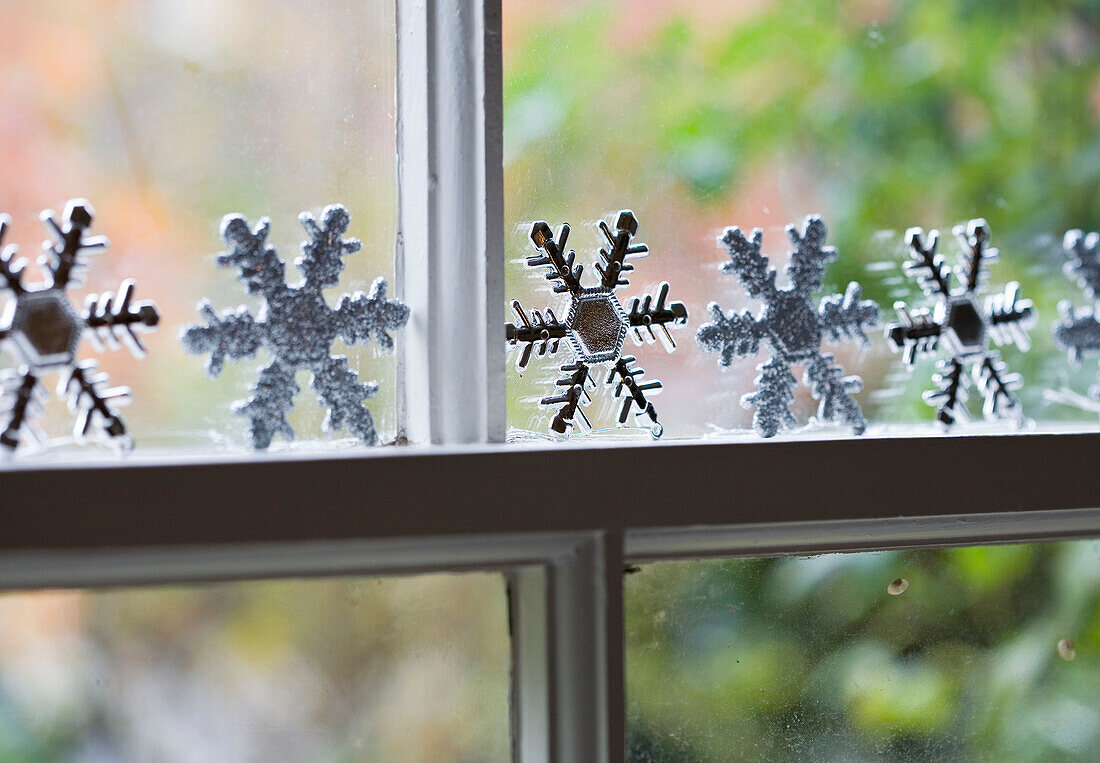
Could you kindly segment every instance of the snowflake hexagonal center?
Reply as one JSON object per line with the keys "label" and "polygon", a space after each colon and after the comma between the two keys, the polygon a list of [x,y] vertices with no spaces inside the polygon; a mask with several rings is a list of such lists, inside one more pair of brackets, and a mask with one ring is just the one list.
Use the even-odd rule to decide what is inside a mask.
{"label": "snowflake hexagonal center", "polygon": [[261,317],[267,326],[268,339],[274,347],[281,362],[298,367],[322,361],[329,357],[331,346],[338,333],[336,314],[320,294],[297,288],[288,288],[285,292],[269,298]]}
{"label": "snowflake hexagonal center", "polygon": [[567,318],[570,341],[578,357],[588,363],[595,363],[613,360],[618,357],[627,333],[627,321],[624,311],[615,296],[609,291],[600,290],[582,294],[574,300]]}
{"label": "snowflake hexagonal center", "polygon": [[794,292],[780,292],[768,306],[765,317],[769,337],[775,345],[776,351],[790,359],[799,359],[808,352],[816,353],[822,340],[822,332],[819,317],[812,303],[804,297]]}
{"label": "snowflake hexagonal center", "polygon": [[946,305],[946,314],[944,320],[944,326],[953,338],[959,352],[969,352],[983,350],[986,344],[987,323],[986,319],[973,296],[969,294],[951,298]]}
{"label": "snowflake hexagonal center", "polygon": [[11,322],[11,331],[17,347],[25,362],[34,367],[66,365],[72,361],[81,335],[82,325],[80,318],[73,310],[64,293],[58,290],[51,290],[38,293],[26,293],[17,300]]}

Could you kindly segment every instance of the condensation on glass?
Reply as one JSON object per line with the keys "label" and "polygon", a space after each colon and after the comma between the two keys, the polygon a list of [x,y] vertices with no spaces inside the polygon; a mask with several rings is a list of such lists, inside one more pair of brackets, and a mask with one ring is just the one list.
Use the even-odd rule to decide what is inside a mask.
{"label": "condensation on glass", "polygon": [[[715,243],[725,225],[764,229],[764,250],[781,272],[789,248],[784,226],[821,213],[841,257],[826,272],[824,293],[843,293],[849,281],[858,280],[892,322],[894,301],[927,304],[900,269],[907,227],[937,228],[944,234],[941,249],[954,260],[953,225],[985,217],[1002,261],[992,267],[989,295],[1015,279],[1040,313],[1028,355],[1006,345],[1002,357],[1026,379],[1021,395],[1026,415],[1045,426],[1096,424],[1096,413],[1066,404],[1074,395],[1085,395],[1097,370],[1094,357],[1076,369],[1051,339],[1060,299],[1085,307],[1090,300],[1063,275],[1062,236],[1070,228],[1100,228],[1098,141],[1100,54],[1089,3],[1016,3],[891,0],[887,2],[797,2],[793,0],[665,0],[641,4],[627,0],[516,0],[504,4],[505,200],[508,298],[533,307],[560,306],[517,261],[530,251],[530,221],[570,222],[578,262],[590,267],[600,240],[593,223],[626,207],[638,214],[638,239],[651,249],[631,286],[641,294],[667,279],[692,316],[675,354],[646,353],[646,374],[665,383],[656,403],[668,438],[749,428],[752,414],[738,403],[752,389],[762,355],[735,361],[725,373],[691,339],[713,299],[729,311],[757,308],[735,279],[716,270],[726,256]],[[848,372],[864,376],[864,391],[857,395],[874,433],[930,428],[936,412],[920,399],[930,383],[934,360],[924,360],[908,375],[877,329],[870,351],[852,345],[826,346]],[[551,415],[536,404],[560,363],[537,358],[522,374],[509,368],[509,427],[546,434]],[[793,404],[800,423],[816,411],[807,389],[800,388]],[[614,409],[588,411],[596,429],[614,424]],[[982,420],[980,395],[969,401],[974,419]],[[500,306],[501,321],[514,320],[508,304]],[[979,428],[1013,432],[1009,423]]]}
{"label": "condensation on glass", "polygon": [[[116,289],[122,277],[136,277],[139,298],[154,299],[164,315],[158,332],[145,335],[150,353],[140,363],[121,352],[95,354],[114,383],[132,386],[135,400],[122,413],[142,450],[248,450],[248,420],[230,413],[231,402],[243,398],[267,356],[229,365],[215,381],[205,377],[202,358],[185,356],[177,342],[181,326],[198,321],[197,301],[205,295],[220,309],[245,304],[257,315],[262,303],[246,294],[236,270],[215,268],[214,255],[225,248],[218,227],[224,214],[242,212],[253,224],[266,215],[273,221],[270,239],[288,265],[288,279],[299,278],[292,264],[304,235],[296,217],[303,209],[319,213],[326,204],[344,202],[353,218],[347,235],[363,240],[362,251],[348,258],[339,285],[326,293],[332,305],[342,292],[367,291],[376,275],[392,280],[396,216],[395,153],[395,13],[393,0],[61,0],[19,0],[0,4],[0,28],[4,29],[0,67],[0,209],[14,218],[9,236],[32,261],[46,233],[37,220],[40,209],[59,209],[72,197],[88,197],[97,213],[93,232],[108,235],[112,247],[95,261],[85,287],[88,292]],[[382,391],[369,404],[384,442],[395,434],[394,360],[372,345],[347,350],[351,367],[364,380],[378,380]],[[303,372],[298,404],[290,419],[300,442],[322,439],[322,416]],[[60,404],[47,411],[48,432],[63,445],[72,419]]]}
{"label": "condensation on glass", "polygon": [[670,562],[645,565],[625,579],[629,760],[639,763],[828,760],[1097,760],[1100,746],[1100,541],[1083,541],[792,557]]}
{"label": "condensation on glass", "polygon": [[503,580],[500,575],[475,573],[397,578],[345,578],[245,582],[96,590],[58,590],[0,594],[0,760],[402,760],[505,760],[509,754],[509,644]]}

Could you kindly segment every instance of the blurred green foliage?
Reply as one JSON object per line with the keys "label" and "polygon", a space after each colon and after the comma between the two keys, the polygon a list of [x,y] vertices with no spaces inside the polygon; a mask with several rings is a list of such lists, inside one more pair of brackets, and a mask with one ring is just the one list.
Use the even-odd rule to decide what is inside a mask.
{"label": "blurred green foliage", "polygon": [[0,763],[71,761],[362,761],[503,761],[509,757],[508,676],[510,665],[503,579],[498,574],[474,574],[387,578],[337,578],[243,582],[88,591],[10,593],[0,596]]}
{"label": "blurred green foliage", "polygon": [[[1096,760],[1100,747],[1100,541],[826,555],[816,557],[674,562],[647,565],[626,578],[629,759],[638,763],[683,761],[884,760]],[[1075,656],[1070,662],[1059,656],[1058,642],[1066,637],[1075,642]],[[910,584],[902,594],[890,595],[887,586],[898,577]]]}
{"label": "blurred green foliage", "polygon": [[[617,40],[615,33],[628,9],[615,2],[582,3],[576,13],[541,25],[524,39],[509,66],[505,94],[508,111],[508,151],[512,156],[553,136],[554,190],[564,190],[594,160],[611,171],[662,174],[669,168],[699,205],[719,201],[748,181],[754,168],[775,163],[798,164],[810,177],[811,190],[828,190],[835,238],[848,256],[849,276],[857,276],[875,230],[942,224],[982,215],[1003,238],[1017,244],[1032,235],[1100,225],[1100,139],[1095,130],[1100,109],[1100,2],[983,2],[956,0],[882,2],[860,18],[857,2],[808,1],[763,3],[765,9],[719,32],[674,16],[648,39]],[[617,140],[624,146],[645,146],[620,165],[604,149]],[[517,115],[538,109],[545,118],[526,122]]]}

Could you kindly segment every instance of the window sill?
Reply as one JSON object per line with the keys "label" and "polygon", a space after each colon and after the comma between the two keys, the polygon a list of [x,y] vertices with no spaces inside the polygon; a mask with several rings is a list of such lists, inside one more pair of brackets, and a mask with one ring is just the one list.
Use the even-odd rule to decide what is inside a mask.
{"label": "window sill", "polygon": [[659,442],[603,442],[383,448],[372,451],[268,454],[262,457],[207,456],[200,459],[146,453],[123,462],[93,460],[74,465],[24,463],[0,473],[0,488],[10,508],[0,525],[0,555],[31,551],[70,551],[368,539],[373,540],[570,532],[655,530],[906,517],[954,517],[987,513],[1090,509],[1100,505],[1100,472],[1094,464],[1100,449],[1100,430],[943,436],[926,429],[904,438],[895,431],[860,438],[760,440],[754,438]]}

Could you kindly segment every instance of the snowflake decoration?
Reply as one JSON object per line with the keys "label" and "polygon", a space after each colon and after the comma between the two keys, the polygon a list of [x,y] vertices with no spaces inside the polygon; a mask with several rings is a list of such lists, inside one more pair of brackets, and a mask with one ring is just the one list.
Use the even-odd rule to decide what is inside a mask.
{"label": "snowflake decoration", "polygon": [[847,423],[859,435],[867,428],[859,403],[851,395],[863,388],[859,376],[845,376],[831,354],[820,352],[823,339],[836,343],[855,340],[865,346],[869,344],[863,330],[879,324],[879,308],[875,302],[861,299],[861,286],[850,282],[844,295],[834,294],[823,297],[816,307],[810,297],[822,288],[826,264],[838,259],[836,248],[824,245],[827,227],[819,216],[807,216],[800,234],[793,224],[785,228],[794,248],[785,272],[791,287],[780,290],[776,285],[776,270],[769,266],[769,259],[761,253],[763,232],[756,227],[748,239],[739,227],[727,228],[717,242],[726,249],[731,260],[720,265],[721,272],[736,274],[749,296],[764,302],[758,318],[749,312],[724,314],[717,302],[707,306],[714,321],[699,327],[696,340],[705,352],[719,352],[719,366],[729,367],[733,359],[754,355],[763,342],[772,357],[757,367],[756,391],[741,397],[743,408],[756,407],[752,424],[760,436],[773,437],[781,430],[797,426],[790,408],[797,382],[789,370],[794,364],[805,367],[803,382],[819,402],[818,418],[823,421]]}
{"label": "snowflake decoration", "polygon": [[[905,241],[910,251],[910,260],[904,264],[905,273],[916,281],[926,295],[938,300],[933,310],[923,309],[911,311],[903,301],[894,305],[901,322],[886,326],[886,334],[894,350],[901,350],[903,362],[911,368],[919,356],[932,355],[942,346],[949,355],[938,362],[933,381],[939,388],[924,393],[923,398],[930,405],[938,407],[936,419],[945,427],[967,419],[966,403],[968,386],[973,382],[984,397],[985,418],[1012,418],[1021,426],[1025,421],[1020,404],[1014,392],[1023,384],[1019,374],[1009,374],[998,352],[988,348],[990,338],[998,345],[1013,343],[1025,352],[1030,346],[1027,331],[1034,325],[1036,318],[1032,302],[1019,299],[1019,283],[1009,282],[1003,293],[990,296],[983,305],[978,299],[987,277],[985,264],[998,261],[999,251],[988,246],[989,230],[985,220],[975,219],[953,231],[961,246],[958,264],[954,269],[947,265],[945,257],[936,253],[940,233],[934,229],[926,236],[921,228],[911,228],[906,233]],[[960,285],[952,287],[952,272]]]}
{"label": "snowflake decoration", "polygon": [[668,303],[669,283],[661,282],[654,302],[653,294],[631,300],[629,311],[623,309],[614,291],[629,284],[626,276],[635,269],[628,259],[643,257],[648,253],[647,245],[631,243],[639,225],[633,212],[625,209],[618,214],[615,232],[603,220],[598,224],[608,246],[599,250],[602,261],[594,265],[601,278],[597,286],[585,287],[581,281],[583,265],[574,265],[575,252],[565,250],[570,227],[564,222],[556,239],[547,222],[534,222],[530,236],[538,253],[526,257],[527,268],[547,270],[546,277],[556,294],[568,293],[571,301],[564,321],[548,308],[545,315],[534,309],[528,317],[518,299],[511,303],[518,323],[505,325],[508,343],[524,346],[517,359],[517,367],[524,370],[535,351],[540,356],[557,354],[562,338],[566,339],[574,361],[560,366],[561,378],[555,381],[560,393],[540,399],[540,406],[559,407],[549,427],[561,435],[575,425],[575,416],[587,427],[592,427],[580,406],[590,404],[596,381],[593,367],[606,365],[609,369],[605,385],[614,387],[614,398],[624,398],[617,423],[624,426],[633,407],[635,418],[646,417],[654,438],[664,432],[650,397],[663,387],[658,380],[640,381],[645,372],[635,365],[636,357],[621,354],[624,342],[629,333],[637,346],[660,339],[668,353],[677,347],[668,328],[687,324],[688,312],[681,302]]}
{"label": "snowflake decoration", "polygon": [[152,301],[132,303],[135,281],[124,279],[116,295],[109,292],[87,296],[82,313],[74,310],[66,290],[83,283],[82,276],[88,265],[88,256],[106,249],[109,240],[103,236],[86,236],[95,212],[85,199],[69,200],[60,222],[52,210],[43,211],[41,218],[54,240],[45,242],[38,264],[46,280],[39,284],[25,284],[22,279],[26,261],[17,257],[17,246],[2,243],[11,218],[0,214],[0,288],[10,295],[0,322],[0,341],[18,365],[0,374],[0,407],[8,419],[0,438],[0,447],[14,451],[24,434],[38,443],[45,438],[37,423],[46,395],[40,384],[43,374],[59,372],[58,395],[68,395],[68,408],[76,414],[75,437],[84,442],[93,431],[119,449],[129,449],[133,444],[117,408],[130,402],[130,390],[124,387],[108,388],[108,375],[99,371],[96,361],[77,361],[80,340],[86,334],[96,350],[117,349],[124,344],[136,358],[146,353],[137,333],[154,330],[160,317]]}
{"label": "snowflake decoration", "polygon": [[[1054,337],[1058,344],[1068,351],[1070,360],[1075,364],[1080,364],[1084,356],[1100,353],[1100,322],[1097,318],[1095,306],[1074,309],[1067,300],[1058,304],[1063,320],[1054,327]],[[1071,230],[1064,236],[1063,247],[1069,260],[1065,265],[1064,270],[1068,278],[1076,283],[1094,303],[1100,299],[1100,262],[1097,257],[1097,250],[1100,245],[1100,234],[1093,232],[1086,235],[1080,230]],[[1100,400],[1100,384],[1088,390],[1091,396]]]}
{"label": "snowflake decoration", "polygon": [[396,300],[386,300],[386,279],[375,279],[368,294],[343,295],[336,310],[328,306],[322,290],[338,284],[345,258],[362,248],[358,239],[343,239],[351,218],[342,204],[325,207],[320,223],[306,211],[298,217],[308,236],[295,263],[304,278],[296,287],[287,285],[284,264],[272,246],[266,244],[271,221],[264,217],[253,230],[242,215],[227,215],[221,223],[221,235],[230,249],[216,256],[218,267],[238,267],[249,294],[266,299],[258,320],[243,307],[218,314],[207,299],[197,305],[207,324],[185,327],[180,342],[189,354],[211,353],[205,369],[212,379],[221,372],[226,357],[232,360],[254,357],[261,345],[268,350],[272,361],[260,370],[250,398],[234,403],[233,411],[250,419],[250,435],[255,449],[267,449],[275,433],[294,440],[294,432],[286,418],[300,389],[295,380],[295,372],[302,369],[312,372],[310,386],[327,412],[322,427],[328,432],[346,425],[352,434],[366,444],[377,445],[378,437],[370,411],[362,402],[378,394],[377,382],[360,382],[344,356],[330,356],[331,345],[338,335],[347,343],[375,341],[385,352],[393,351],[393,338],[385,332],[403,327],[409,319],[409,307]]}

